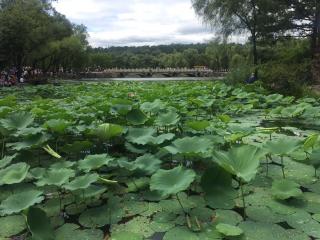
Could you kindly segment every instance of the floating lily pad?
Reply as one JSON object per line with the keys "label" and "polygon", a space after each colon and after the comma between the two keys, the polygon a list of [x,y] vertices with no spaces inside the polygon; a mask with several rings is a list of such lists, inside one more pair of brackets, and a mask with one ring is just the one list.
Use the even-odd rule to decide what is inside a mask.
{"label": "floating lily pad", "polygon": [[111,235],[111,239],[109,240],[129,240],[127,239],[134,240],[143,240],[143,235],[136,233],[131,232],[127,232],[123,231],[125,232],[117,232]]}
{"label": "floating lily pad", "polygon": [[13,216],[1,217],[0,220],[0,227],[1,225],[0,232],[0,239],[4,239],[9,238],[20,233],[27,228],[24,217],[19,215],[15,215]]}
{"label": "floating lily pad", "polygon": [[32,190],[14,194],[9,197],[1,203],[0,208],[0,215],[10,215],[16,213],[18,213],[34,205],[43,201],[44,197],[42,196],[43,192],[42,191]]}
{"label": "floating lily pad", "polygon": [[294,197],[298,197],[302,196],[302,192],[299,185],[296,183],[290,180],[284,179],[280,180],[277,180],[273,182],[272,189],[272,193],[274,197],[281,200],[285,200]]}
{"label": "floating lily pad", "polygon": [[26,177],[29,169],[30,167],[28,164],[24,163],[16,163],[18,164],[13,164],[8,167],[4,169],[0,170],[0,187],[1,185],[10,184],[19,183],[23,181]]}
{"label": "floating lily pad", "polygon": [[81,230],[79,226],[75,224],[71,224],[67,223],[55,231],[56,239],[57,240],[72,240],[76,239],[80,240],[98,240],[103,239],[103,233],[101,230],[97,229],[87,229]]}
{"label": "floating lily pad", "polygon": [[220,233],[226,236],[231,237],[235,236],[239,236],[243,234],[243,230],[241,228],[231,225],[227,224],[223,224],[221,223],[217,225],[216,228],[218,231]]}

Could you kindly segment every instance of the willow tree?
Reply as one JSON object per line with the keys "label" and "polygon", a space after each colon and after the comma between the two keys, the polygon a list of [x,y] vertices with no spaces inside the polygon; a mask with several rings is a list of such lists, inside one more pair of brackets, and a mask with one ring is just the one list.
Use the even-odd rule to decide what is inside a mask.
{"label": "willow tree", "polygon": [[259,61],[257,45],[259,39],[273,32],[278,32],[280,28],[278,27],[286,21],[282,18],[283,14],[272,14],[274,11],[276,6],[277,11],[282,11],[278,1],[274,0],[192,0],[193,6],[198,15],[203,18],[204,22],[209,24],[216,30],[226,36],[233,34],[238,34],[242,33],[249,34],[252,47],[253,66],[258,66]]}

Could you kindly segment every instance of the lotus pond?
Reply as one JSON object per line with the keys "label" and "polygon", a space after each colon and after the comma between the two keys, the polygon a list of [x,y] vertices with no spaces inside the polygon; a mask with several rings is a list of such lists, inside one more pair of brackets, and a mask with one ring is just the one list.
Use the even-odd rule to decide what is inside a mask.
{"label": "lotus pond", "polygon": [[317,170],[320,166],[320,104],[318,100],[310,98],[297,99],[276,94],[268,95],[260,89],[233,88],[222,83],[204,82],[154,82],[150,83],[115,82],[111,83],[27,87],[23,89],[6,89],[0,91],[0,131],[1,135],[0,178],[0,240],[18,239],[47,240],[144,240],[211,240],[226,239],[249,240],[301,240],[320,239],[320,183]]}

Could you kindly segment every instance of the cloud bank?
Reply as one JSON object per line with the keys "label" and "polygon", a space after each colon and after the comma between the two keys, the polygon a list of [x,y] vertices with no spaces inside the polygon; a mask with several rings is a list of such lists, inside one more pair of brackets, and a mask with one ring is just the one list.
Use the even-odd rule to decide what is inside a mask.
{"label": "cloud bank", "polygon": [[60,0],[54,4],[55,8],[60,12],[65,15],[73,22],[86,25],[90,36],[89,40],[91,45],[95,47],[124,46],[131,46],[154,45],[176,43],[195,43],[206,42],[216,37],[209,28],[203,25],[200,19],[195,14],[191,4],[191,0],[96,0]]}

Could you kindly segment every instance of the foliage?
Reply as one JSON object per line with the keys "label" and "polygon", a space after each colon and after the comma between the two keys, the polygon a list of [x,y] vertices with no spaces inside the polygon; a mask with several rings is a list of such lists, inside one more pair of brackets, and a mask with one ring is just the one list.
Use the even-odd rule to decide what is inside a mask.
{"label": "foliage", "polygon": [[[306,239],[319,238],[319,180],[314,174],[319,165],[319,155],[320,143],[318,125],[320,105],[317,99],[307,98],[296,99],[278,94],[267,95],[263,92],[228,86],[220,82],[182,82],[165,84],[157,82],[148,83],[122,82],[52,86],[27,86],[23,89],[6,89],[0,93],[0,104],[8,110],[2,112],[1,124],[0,197],[0,221],[6,229],[0,230],[0,238],[12,238],[25,236],[31,239],[75,239],[102,239],[107,236],[111,239],[146,239],[163,232],[165,239],[216,239],[231,238],[235,235],[240,239]],[[279,180],[282,176],[278,168],[281,157],[286,162],[286,180]],[[128,92],[139,92],[134,101],[128,98]],[[244,219],[238,212],[245,206]],[[293,229],[284,229],[285,222]],[[17,223],[14,230],[12,221]]]}

